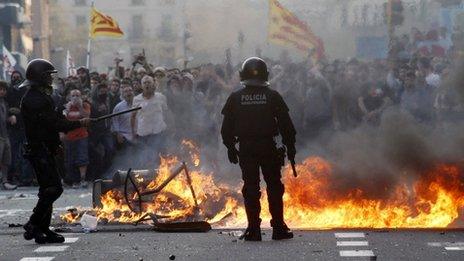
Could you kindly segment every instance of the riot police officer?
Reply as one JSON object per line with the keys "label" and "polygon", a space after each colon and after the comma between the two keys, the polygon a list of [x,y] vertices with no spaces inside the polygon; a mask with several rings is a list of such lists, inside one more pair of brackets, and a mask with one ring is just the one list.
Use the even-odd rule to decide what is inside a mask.
{"label": "riot police officer", "polygon": [[[273,229],[272,239],[276,240],[293,238],[293,234],[285,224],[283,216],[283,202],[284,186],[281,181],[281,168],[284,156],[280,153],[276,146],[275,137],[280,134],[282,138],[282,143],[286,146],[288,159],[294,160],[296,152],[295,147],[295,138],[296,132],[288,112],[289,110],[281,95],[276,91],[269,88],[268,77],[269,73],[265,62],[261,58],[253,57],[248,59],[243,63],[240,73],[241,82],[245,87],[231,94],[222,111],[224,117],[221,131],[223,142],[227,148],[229,161],[234,164],[239,163],[242,173],[244,184],[242,191],[248,222],[248,226],[243,236],[246,241],[261,241],[260,220],[260,167],[267,186],[267,192],[270,212],[272,216],[271,225]],[[236,147],[237,142],[239,146],[239,151]]]}
{"label": "riot police officer", "polygon": [[66,120],[62,114],[56,111],[54,103],[51,96],[53,90],[51,86],[53,79],[52,74],[57,73],[54,67],[49,61],[42,59],[35,59],[29,62],[26,71],[26,81],[21,84],[21,88],[29,88],[21,100],[21,113],[23,117],[27,143],[25,147],[25,156],[31,163],[34,169],[39,186],[38,201],[29,220],[24,226],[25,232],[23,237],[27,240],[35,239],[35,242],[40,244],[47,243],[64,243],[64,237],[54,232],[49,229],[52,212],[52,205],[59,197],[63,191],[61,180],[56,167],[55,156],[60,149],[60,145],[59,132],[65,132],[82,127],[87,127],[91,121],[88,119],[73,122]]}

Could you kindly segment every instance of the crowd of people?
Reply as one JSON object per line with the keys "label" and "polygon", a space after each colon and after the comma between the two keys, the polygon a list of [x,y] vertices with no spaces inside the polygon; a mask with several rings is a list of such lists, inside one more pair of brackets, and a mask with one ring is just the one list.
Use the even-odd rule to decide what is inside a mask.
{"label": "crowd of people", "polygon": [[[176,152],[178,142],[186,138],[195,141],[202,147],[208,147],[210,162],[216,162],[222,145],[219,136],[219,127],[222,120],[221,109],[230,93],[241,88],[239,76],[240,65],[232,65],[229,55],[224,64],[209,64],[187,69],[171,69],[151,65],[143,55],[136,55],[133,63],[126,68],[122,66],[122,59],[116,59],[112,70],[106,73],[90,72],[84,67],[78,68],[77,75],[64,78],[56,78],[52,95],[58,112],[71,121],[89,117],[94,118],[140,106],[143,110],[94,123],[88,128],[82,128],[61,134],[65,152],[58,156],[64,183],[73,188],[88,187],[88,182],[103,177],[118,167],[155,168],[160,154]],[[328,61],[323,59],[316,62],[310,59],[296,64],[283,54],[279,60],[264,58],[269,66],[271,87],[279,91],[288,105],[298,133],[297,148],[316,140],[323,134],[349,130],[365,124],[375,127],[380,124],[382,113],[389,108],[395,106],[411,114],[417,122],[427,124],[464,119],[464,111],[455,87],[442,83],[456,67],[457,55],[452,46],[435,56],[425,50],[424,44],[406,36],[393,43],[389,58],[366,61],[354,59]],[[0,168],[3,174],[2,185],[3,189],[13,189],[18,186],[29,186],[34,184],[34,176],[32,168],[22,155],[25,138],[20,109],[21,98],[28,89],[18,87],[24,79],[20,72],[14,71],[11,76],[11,83],[0,82]]]}

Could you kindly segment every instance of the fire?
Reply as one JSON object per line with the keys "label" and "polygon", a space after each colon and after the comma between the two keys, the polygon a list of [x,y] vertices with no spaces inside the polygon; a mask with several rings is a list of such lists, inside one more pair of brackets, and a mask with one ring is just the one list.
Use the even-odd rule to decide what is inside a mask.
{"label": "fire", "polygon": [[461,180],[462,171],[456,166],[442,164],[438,166],[421,176],[423,178],[415,182],[410,188],[404,184],[394,189],[389,198],[380,200],[365,199],[364,192],[356,189],[345,195],[338,195],[332,191],[328,190],[332,170],[329,163],[320,158],[308,158],[297,168],[301,176],[297,179],[291,178],[291,170],[287,166],[284,171],[284,177],[287,192],[284,197],[285,211],[285,216],[290,226],[302,228],[332,228],[341,227],[345,228],[356,227],[379,228],[431,228],[446,227],[459,217],[459,211],[464,205],[464,185]]}
{"label": "fire", "polygon": [[[421,177],[413,183],[405,182],[393,189],[387,198],[377,199],[368,198],[365,192],[357,188],[342,194],[331,186],[334,171],[331,163],[319,157],[309,157],[296,167],[299,174],[298,178],[294,178],[290,165],[283,168],[283,181],[285,185],[284,204],[286,223],[293,228],[312,229],[345,228],[440,228],[448,227],[459,218],[459,212],[464,205],[464,196],[463,169],[454,164],[438,164],[433,168],[417,176]],[[198,218],[209,221],[214,227],[245,227],[247,223],[240,188],[217,183],[212,172],[207,174],[195,169],[189,172],[192,186],[196,194],[198,209],[195,203],[186,176],[182,173],[170,182],[159,194],[144,199],[143,211],[140,215],[131,212],[124,199],[123,193],[118,190],[111,190],[102,196],[103,207],[93,210],[99,219],[111,222],[134,222],[146,213],[154,213],[165,217],[163,221],[180,221]],[[180,163],[175,156],[161,158],[161,164],[155,177],[141,191],[154,189],[166,180]],[[262,189],[261,205],[262,209],[261,217],[265,222],[262,226],[267,226],[270,219],[265,189]],[[183,144],[193,149],[191,160],[194,166],[199,160],[199,151],[193,142],[184,140]],[[62,217],[65,221],[75,221],[77,217],[68,213]],[[137,182],[142,184],[143,178],[137,177]]]}
{"label": "fire", "polygon": [[191,160],[195,167],[201,166],[200,165],[200,152],[198,146],[194,143],[196,142],[189,140],[185,139],[180,143],[184,146],[189,150],[189,155],[190,153]]}

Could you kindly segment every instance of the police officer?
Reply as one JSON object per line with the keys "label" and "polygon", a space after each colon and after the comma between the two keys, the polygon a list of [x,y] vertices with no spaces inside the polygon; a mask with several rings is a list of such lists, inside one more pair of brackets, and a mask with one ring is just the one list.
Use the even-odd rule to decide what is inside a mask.
{"label": "police officer", "polygon": [[[269,73],[265,63],[261,58],[253,57],[248,59],[243,63],[240,73],[241,82],[245,87],[231,94],[222,111],[224,118],[221,132],[224,143],[228,150],[229,161],[234,164],[240,163],[244,185],[242,191],[248,222],[248,226],[243,236],[246,241],[261,241],[260,220],[260,167],[267,186],[267,192],[270,212],[272,216],[271,225],[273,229],[272,239],[276,240],[293,238],[293,234],[284,222],[283,213],[283,201],[284,187],[281,181],[281,169],[284,155],[278,151],[274,138],[281,134],[283,143],[286,147],[288,158],[294,160],[296,152],[295,147],[295,138],[296,132],[288,112],[289,110],[281,95],[276,91],[269,88],[268,77]],[[236,147],[237,142],[239,146],[239,151]]]}
{"label": "police officer", "polygon": [[42,59],[35,59],[29,62],[26,71],[26,80],[21,86],[21,88],[29,88],[21,100],[21,113],[23,117],[27,143],[25,147],[25,156],[31,163],[35,171],[37,180],[39,185],[38,201],[29,220],[24,226],[25,232],[23,237],[27,240],[35,239],[35,242],[40,244],[47,243],[64,243],[64,237],[54,232],[49,229],[52,212],[52,205],[59,197],[63,191],[61,180],[56,167],[55,156],[60,149],[60,145],[59,132],[65,132],[82,127],[87,127],[91,121],[88,119],[72,122],[65,119],[62,114],[56,111],[54,103],[51,96],[53,92],[52,86],[52,74],[57,73],[54,67],[49,61]]}

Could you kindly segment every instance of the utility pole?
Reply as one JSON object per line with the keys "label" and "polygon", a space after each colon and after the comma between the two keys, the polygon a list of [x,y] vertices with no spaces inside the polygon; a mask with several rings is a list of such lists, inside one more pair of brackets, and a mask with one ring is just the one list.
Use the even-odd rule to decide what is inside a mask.
{"label": "utility pole", "polygon": [[385,7],[386,16],[386,20],[388,29],[388,34],[389,42],[388,46],[389,50],[389,54],[391,55],[394,47],[393,44],[394,44],[393,40],[394,40],[396,26],[399,26],[403,24],[404,20],[403,12],[404,10],[402,0],[388,0]]}

